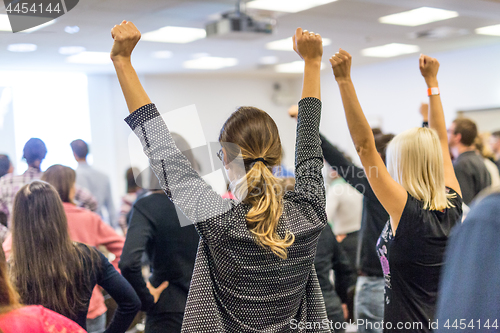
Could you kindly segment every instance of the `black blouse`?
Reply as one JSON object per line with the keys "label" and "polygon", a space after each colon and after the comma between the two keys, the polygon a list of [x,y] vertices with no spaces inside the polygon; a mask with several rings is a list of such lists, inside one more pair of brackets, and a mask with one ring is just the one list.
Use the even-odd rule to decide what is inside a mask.
{"label": "black blouse", "polygon": [[423,209],[423,203],[408,194],[407,202],[400,219],[395,237],[393,236],[390,221],[388,221],[377,243],[377,250],[385,277],[385,293],[384,332],[430,332],[429,321],[434,319],[440,274],[444,261],[444,254],[449,235],[452,228],[461,221],[462,211],[462,198],[454,191],[450,189],[449,192],[456,195],[449,200],[453,206],[442,211]]}

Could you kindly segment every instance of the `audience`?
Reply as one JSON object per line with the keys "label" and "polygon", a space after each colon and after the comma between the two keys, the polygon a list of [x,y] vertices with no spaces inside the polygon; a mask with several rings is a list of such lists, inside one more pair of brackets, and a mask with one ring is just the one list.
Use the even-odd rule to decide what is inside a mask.
{"label": "audience", "polygon": [[111,226],[115,226],[116,223],[115,218],[115,211],[109,177],[97,170],[91,167],[87,162],[87,156],[89,152],[88,146],[86,142],[80,139],[71,142],[71,147],[75,158],[78,163],[76,171],[77,176],[76,183],[80,186],[89,190],[93,194],[96,199],[98,204],[97,212],[102,218],[103,214],[102,209],[105,208],[107,212],[106,220]]}
{"label": "audience", "polygon": [[355,267],[356,263],[359,234],[359,230],[361,226],[363,196],[345,181],[335,169],[330,172],[331,181],[327,193],[326,209],[328,220],[332,227],[337,240],[341,245],[348,256],[352,266]]}
{"label": "audience", "polygon": [[15,286],[20,295],[21,302],[28,305],[42,305],[73,320],[85,329],[89,304],[93,289],[97,284],[106,290],[118,304],[113,320],[105,332],[125,332],[134,318],[140,307],[140,301],[130,284],[125,280],[99,251],[82,243],[75,243],[71,241],[64,207],[58,193],[52,185],[42,181],[33,181],[20,189],[15,197],[12,216],[12,239],[11,276]]}
{"label": "audience", "polygon": [[[123,275],[135,289],[142,303],[141,311],[147,312],[145,333],[172,333],[181,332],[181,328],[199,241],[199,237],[193,224],[183,214],[178,212],[172,202],[162,190],[157,190],[158,180],[151,169],[150,175],[151,179],[150,191],[135,202],[130,213],[130,224],[120,263],[120,267]],[[141,260],[146,252],[149,259],[152,274],[147,284],[143,278],[141,268]],[[187,142],[180,136],[172,133],[176,147],[186,146]],[[183,153],[190,162],[195,159],[191,151],[182,149]]]}
{"label": "audience", "polygon": [[396,136],[387,147],[386,166],[377,151],[373,135],[359,103],[350,75],[351,55],[342,49],[329,59],[341,94],[350,134],[375,194],[390,216],[377,244],[377,248],[386,283],[385,288],[384,332],[397,329],[399,323],[418,324],[418,332],[430,332],[429,322],[434,316],[440,271],[449,232],[462,216],[462,203],[460,188],[454,173],[451,159],[448,153],[448,144],[443,111],[441,104],[437,79],[439,64],[436,59],[421,55],[419,60],[421,73],[429,89],[430,108],[429,117],[430,128],[416,128],[408,130]]}
{"label": "audience", "polygon": [[14,168],[8,156],[3,154],[0,154],[0,178],[7,174],[9,174],[13,173]]}
{"label": "audience", "polygon": [[474,143],[478,133],[476,124],[472,120],[465,118],[456,118],[448,129],[448,139],[450,150],[454,160],[453,163],[455,173],[460,185],[461,190],[463,194],[463,200],[465,204],[469,205],[477,194],[482,190],[491,185],[491,179],[490,174],[484,163],[483,158],[476,153]]}
{"label": "audience", "polygon": [[[321,36],[298,27],[293,38],[293,49],[305,61],[301,102],[289,109],[289,115],[297,119],[295,171],[285,169],[278,126],[266,112],[251,106],[239,107],[225,122],[219,133],[219,158],[229,181],[228,192],[220,196],[204,181],[187,141],[169,130],[143,88],[129,58],[141,36],[133,23],[124,21],[112,29],[113,46],[111,56],[130,114],[125,120],[140,140],[152,168],[141,173],[132,167],[126,171],[127,189],[116,217],[109,177],[88,165],[89,144],[79,138],[70,144],[78,166],[76,170],[55,164],[42,173],[41,165],[48,153],[44,142],[36,137],[27,141],[22,152],[29,169],[17,176],[8,155],[0,154],[0,303],[0,333],[56,332],[77,333],[125,333],[139,310],[146,312],[145,333],[280,332],[299,331],[318,332],[345,332],[346,322],[354,312],[358,332],[416,331],[421,332],[472,331],[497,328],[500,317],[498,274],[498,221],[500,197],[500,131],[493,132],[488,143],[471,119],[456,118],[447,130],[437,79],[439,61],[421,54],[418,65],[428,89],[429,103],[421,103],[422,127],[410,129],[395,136],[370,127],[359,102],[351,78],[351,55],[342,49],[329,59],[339,88],[349,131],[363,168],[357,166],[318,132],[321,115],[320,70],[323,50]],[[330,165],[333,180],[326,194],[322,175],[323,159]],[[103,290],[118,304],[115,313],[108,315]],[[126,239],[115,232],[114,227],[119,225]],[[104,248],[110,260],[95,247]],[[479,260],[487,249],[488,260]]]}
{"label": "audience", "polygon": [[454,331],[465,332],[498,331],[500,315],[500,289],[498,285],[500,254],[500,218],[500,186],[490,190],[483,191],[474,202],[464,223],[453,230],[446,253],[440,286],[436,318],[433,322],[437,323],[435,332],[445,332]]}
{"label": "audience", "polygon": [[[103,246],[116,257],[112,262],[114,267],[118,269],[118,264],[122,250],[125,241],[123,237],[118,235],[113,229],[102,221],[99,215],[87,210],[78,207],[74,204],[75,186],[75,181],[76,175],[74,170],[68,167],[60,165],[53,165],[44,172],[41,179],[52,185],[57,191],[63,204],[64,211],[68,222],[68,230],[72,241],[83,243],[87,245],[96,247]],[[87,329],[88,333],[101,332],[105,331],[106,315],[107,310],[102,293],[98,287],[95,287],[90,302],[87,318]],[[12,243],[12,238],[8,236],[3,245],[6,254],[10,255]]]}
{"label": "audience", "polygon": [[[363,203],[361,225],[359,235],[356,265],[358,275],[354,303],[354,318],[368,324],[358,326],[358,332],[370,332],[377,333],[382,332],[382,322],[384,315],[384,275],[375,248],[378,239],[389,217],[386,211],[375,194],[367,178],[365,171],[346,158],[344,154],[329,142],[321,135],[322,144],[321,145],[325,159],[332,168],[339,171],[343,178],[355,189],[363,195]],[[387,146],[394,135],[390,134],[384,134],[375,136],[375,146],[383,161],[385,161],[385,154]]]}
{"label": "audience", "polygon": [[492,133],[490,139],[490,145],[491,149],[494,154],[494,160],[496,164],[500,171],[500,130]]}
{"label": "audience", "polygon": [[500,173],[498,168],[493,161],[493,156],[488,151],[484,143],[483,136],[479,133],[474,142],[475,150],[478,155],[483,158],[484,164],[490,175],[491,183],[491,187],[495,187],[500,185]]}
{"label": "audience", "polygon": [[[130,61],[131,52],[140,38],[140,33],[131,22],[124,21],[112,29],[113,45],[111,56],[131,115],[126,120],[139,138],[162,187],[171,200],[193,221],[201,238],[184,316],[182,332],[211,332],[287,331],[298,323],[328,321],[323,299],[313,264],[319,235],[327,223],[325,211],[325,197],[322,173],[323,159],[320,147],[319,128],[321,110],[320,91],[320,68],[323,44],[319,35],[298,29],[294,37],[294,48],[305,62],[304,82],[297,127],[295,191],[281,193],[278,179],[272,173],[272,167],[280,164],[282,149],[276,124],[268,114],[254,107],[241,107],[230,116],[223,126],[219,138],[222,147],[219,155],[233,185],[234,194],[241,202],[221,198],[196,172],[175,145],[167,127],[142,87]],[[323,327],[316,332],[331,332],[329,328]]]}
{"label": "audience", "polygon": [[[349,296],[348,298],[349,290],[353,288],[356,283],[356,276],[354,268],[351,264],[341,245],[337,242],[331,228],[328,224],[321,233],[318,242],[316,255],[314,263],[325,304],[328,319],[333,322],[333,327],[336,332],[340,333],[344,332],[344,323],[349,317],[348,308]],[[330,275],[333,271],[334,279],[336,279],[333,286],[330,280]]]}
{"label": "audience", "polygon": [[26,306],[21,305],[18,294],[10,282],[7,263],[3,252],[0,247],[0,332],[5,333],[53,333],[57,332],[74,333],[86,333],[83,329],[73,321],[57,313],[38,305]]}
{"label": "audience", "polygon": [[[111,262],[117,270],[125,240],[122,236],[118,235],[112,228],[103,222],[99,215],[90,211],[78,207],[74,204],[75,184],[76,174],[73,169],[60,165],[55,165],[48,168],[43,174],[42,179],[55,187],[63,203],[63,207],[68,221],[68,230],[72,241],[83,243],[87,245],[95,247],[104,246],[108,252],[112,254],[115,258]],[[107,310],[102,293],[99,287],[95,287],[89,305],[89,311],[87,317],[87,332],[92,333],[104,332],[105,327]]]}
{"label": "audience", "polygon": [[139,175],[140,171],[138,168],[132,168],[132,167],[126,170],[127,193],[121,198],[121,203],[118,221],[118,223],[124,235],[126,235],[128,228],[128,216],[133,204],[136,200],[139,195],[145,191],[136,183],[135,175]]}
{"label": "audience", "polygon": [[[43,141],[37,138],[31,138],[25,145],[23,151],[23,157],[28,165],[28,169],[21,175],[8,174],[0,178],[0,212],[3,212],[7,217],[9,226],[11,220],[10,211],[11,213],[14,197],[20,188],[34,180],[40,179],[42,172],[40,166],[47,153],[46,147]],[[77,186],[75,196],[75,200],[78,206],[86,208],[95,211],[97,208],[97,203],[91,193],[90,193],[85,189]]]}

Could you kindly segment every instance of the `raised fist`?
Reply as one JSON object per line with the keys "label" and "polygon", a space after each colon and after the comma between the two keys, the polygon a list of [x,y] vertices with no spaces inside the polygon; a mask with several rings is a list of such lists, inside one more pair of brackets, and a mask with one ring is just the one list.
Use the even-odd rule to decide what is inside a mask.
{"label": "raised fist", "polygon": [[434,58],[421,54],[419,60],[419,66],[422,76],[426,79],[436,78],[437,76],[438,71],[439,67],[439,62]]}
{"label": "raised fist", "polygon": [[350,79],[350,73],[352,58],[350,54],[346,51],[340,48],[338,52],[330,58],[330,63],[331,63],[334,74],[337,81],[345,79]]}
{"label": "raised fist", "polygon": [[306,30],[302,30],[302,28],[297,28],[295,35],[292,37],[293,41],[293,48],[301,58],[305,61],[321,61],[322,56],[323,52],[322,39],[320,35]]}
{"label": "raised fist", "polygon": [[132,52],[135,46],[141,38],[140,32],[132,22],[124,21],[122,23],[113,27],[111,31],[111,35],[114,40],[111,52],[111,59],[115,60],[121,57],[126,58],[130,58]]}

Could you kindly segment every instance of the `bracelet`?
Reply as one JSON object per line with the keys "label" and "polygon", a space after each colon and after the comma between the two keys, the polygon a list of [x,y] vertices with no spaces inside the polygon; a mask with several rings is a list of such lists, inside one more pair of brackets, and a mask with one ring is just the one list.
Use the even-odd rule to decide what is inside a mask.
{"label": "bracelet", "polygon": [[440,92],[439,87],[431,87],[433,88],[428,88],[427,92],[428,94],[428,96],[439,95],[440,95]]}

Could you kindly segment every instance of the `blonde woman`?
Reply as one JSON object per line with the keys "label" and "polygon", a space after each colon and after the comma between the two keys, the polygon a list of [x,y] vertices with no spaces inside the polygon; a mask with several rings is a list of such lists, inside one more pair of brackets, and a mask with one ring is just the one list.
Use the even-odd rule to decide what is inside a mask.
{"label": "blonde woman", "polygon": [[325,211],[325,193],[321,171],[323,164],[319,133],[321,108],[320,93],[320,73],[322,50],[321,36],[297,28],[294,38],[294,49],[304,60],[304,83],[298,118],[296,152],[296,190],[283,193],[279,179],[272,174],[272,168],[280,164],[282,150],[277,126],[268,113],[253,107],[241,107],[228,118],[221,131],[219,139],[222,147],[218,154],[230,178],[234,194],[239,200],[222,199],[197,173],[175,145],[167,127],[142,87],[131,64],[130,56],[141,34],[132,23],[125,21],[111,29],[114,40],[111,56],[131,115],[126,120],[139,138],[162,187],[170,198],[195,225],[201,236],[181,332],[211,333],[216,332],[287,332],[297,329],[310,332],[330,332],[323,299],[314,266],[314,259],[319,235],[327,223]]}
{"label": "blonde woman", "polygon": [[460,188],[454,172],[448,149],[447,132],[439,92],[437,77],[439,65],[438,60],[422,55],[419,60],[420,70],[428,87],[430,105],[429,122],[430,128],[412,128],[398,135],[388,145],[386,158],[387,169],[376,149],[373,135],[359,103],[350,75],[351,55],[342,49],[330,59],[336,80],[339,86],[348,125],[352,139],[366,172],[369,182],[377,197],[390,216],[377,244],[377,248],[386,281],[385,290],[384,331],[409,331],[430,332],[429,321],[434,318],[440,271],[447,241],[451,228],[460,220],[462,213],[462,201]]}

